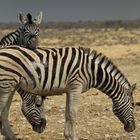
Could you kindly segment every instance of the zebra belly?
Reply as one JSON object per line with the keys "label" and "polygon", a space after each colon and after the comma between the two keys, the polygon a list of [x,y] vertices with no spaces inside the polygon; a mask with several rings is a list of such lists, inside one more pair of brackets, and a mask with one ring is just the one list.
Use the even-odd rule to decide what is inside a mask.
{"label": "zebra belly", "polygon": [[52,90],[48,90],[41,92],[42,97],[43,96],[48,96],[61,95],[64,93],[66,93],[66,90],[64,89],[50,89]]}
{"label": "zebra belly", "polygon": [[59,88],[58,85],[54,84],[52,87],[48,84],[43,90],[43,87],[41,83],[36,83],[38,84],[34,87],[32,83],[27,85],[25,81],[22,80],[22,83],[20,83],[20,88],[27,92],[29,92],[36,95],[45,96],[46,96],[61,95],[66,92],[66,87],[63,83],[63,87],[62,84]]}
{"label": "zebra belly", "polygon": [[43,90],[39,89],[34,89],[21,87],[24,91],[37,95],[44,96],[48,96],[61,95],[64,93],[66,93],[66,89],[62,89],[54,88],[50,90],[50,89]]}

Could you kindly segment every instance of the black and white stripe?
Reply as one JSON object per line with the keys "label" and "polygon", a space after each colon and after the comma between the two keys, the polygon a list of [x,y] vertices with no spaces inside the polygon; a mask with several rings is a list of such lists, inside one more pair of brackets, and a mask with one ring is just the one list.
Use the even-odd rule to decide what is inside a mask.
{"label": "black and white stripe", "polygon": [[132,102],[133,98],[132,96],[133,88],[125,77],[119,69],[106,57],[102,54],[90,49],[74,48],[56,48],[40,49],[32,50],[24,48],[14,46],[9,48],[0,50],[0,74],[4,72],[7,76],[7,79],[10,76],[14,78],[20,88],[28,92],[34,93],[35,95],[46,96],[60,95],[65,92],[67,94],[66,109],[65,137],[68,139],[75,139],[74,130],[75,115],[77,110],[77,106],[79,95],[84,92],[92,88],[96,88],[103,92],[111,98],[113,102],[113,109],[114,113],[121,121],[124,125],[125,130],[128,132],[134,131],[135,127],[133,113],[133,107]]}

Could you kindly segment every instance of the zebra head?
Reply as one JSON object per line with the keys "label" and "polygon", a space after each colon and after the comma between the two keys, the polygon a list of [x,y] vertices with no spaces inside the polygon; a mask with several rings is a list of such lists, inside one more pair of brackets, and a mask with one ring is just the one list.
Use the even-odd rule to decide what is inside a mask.
{"label": "zebra head", "polygon": [[24,97],[24,99],[22,103],[22,107],[21,109],[24,115],[27,119],[30,124],[32,125],[32,129],[37,132],[40,133],[42,133],[44,130],[46,126],[46,120],[44,110],[44,99],[46,98],[39,96],[37,96],[29,94],[24,94],[29,97]]}
{"label": "zebra head", "polygon": [[128,90],[127,88],[124,92],[126,93],[123,95],[121,96],[123,96],[122,99],[118,100],[114,100],[113,103],[113,111],[114,113],[124,125],[124,127],[125,131],[129,132],[133,132],[131,131],[135,130],[135,123],[133,113],[134,103],[133,96],[133,92],[136,86],[136,84],[132,85]]}
{"label": "zebra head", "polygon": [[37,25],[41,23],[42,19],[42,15],[43,15],[41,11],[38,16],[36,18],[32,19],[32,16],[29,12],[26,17],[21,13],[19,13],[18,18],[20,22],[20,24],[21,22],[23,26],[21,28],[21,33],[19,41],[22,43],[19,43],[26,47],[31,49],[35,49],[37,47],[39,38],[39,29]]}

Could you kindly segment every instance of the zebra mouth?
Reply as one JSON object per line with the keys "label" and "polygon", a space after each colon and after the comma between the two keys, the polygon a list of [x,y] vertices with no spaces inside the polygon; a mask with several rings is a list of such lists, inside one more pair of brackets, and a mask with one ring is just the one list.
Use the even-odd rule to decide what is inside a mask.
{"label": "zebra mouth", "polygon": [[32,125],[33,132],[34,131],[38,133],[42,133],[45,129],[46,125],[46,118],[45,120],[44,118],[40,120],[42,121],[38,124],[35,123],[33,124]]}
{"label": "zebra mouth", "polygon": [[27,48],[33,49],[33,50],[37,48],[38,44],[38,38],[32,37],[34,38],[31,38],[29,42],[25,45]]}
{"label": "zebra mouth", "polygon": [[135,129],[135,122],[133,121],[129,122],[128,121],[125,125],[124,123],[124,128],[126,132],[133,132]]}

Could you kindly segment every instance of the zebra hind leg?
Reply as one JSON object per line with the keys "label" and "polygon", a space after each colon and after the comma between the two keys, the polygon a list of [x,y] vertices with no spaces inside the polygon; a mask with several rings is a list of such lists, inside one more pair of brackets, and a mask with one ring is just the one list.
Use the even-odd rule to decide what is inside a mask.
{"label": "zebra hind leg", "polygon": [[14,140],[18,140],[15,136],[11,129],[10,125],[9,124],[8,118],[9,112],[10,107],[13,96],[13,94],[11,94],[6,105],[6,107],[5,107],[3,112],[2,113],[2,118],[1,116],[2,120],[2,128],[1,132],[3,136],[4,134],[5,139],[3,140],[10,140],[8,139],[12,140],[10,139]]}
{"label": "zebra hind leg", "polygon": [[1,130],[1,134],[4,135],[5,139],[12,140],[18,140],[15,136],[11,129],[11,128],[8,121],[8,114],[12,99],[14,92],[13,87],[9,86],[11,87],[4,89],[0,88],[0,118]]}

